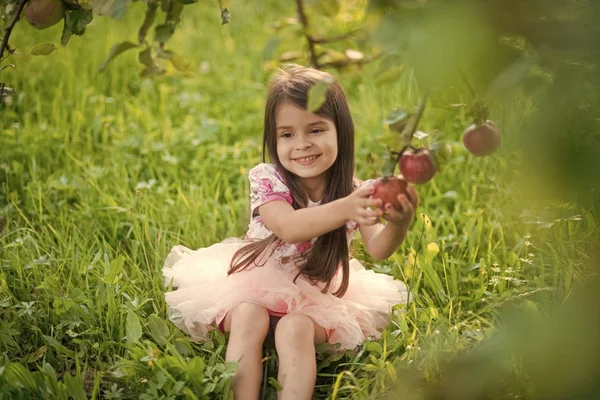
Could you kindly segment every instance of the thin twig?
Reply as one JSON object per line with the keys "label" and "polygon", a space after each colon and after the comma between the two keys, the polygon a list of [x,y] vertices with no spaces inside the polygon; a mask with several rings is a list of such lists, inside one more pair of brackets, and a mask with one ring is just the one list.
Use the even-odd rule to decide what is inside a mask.
{"label": "thin twig", "polygon": [[329,38],[320,37],[308,36],[313,43],[318,44],[322,44],[335,42],[347,39],[355,35],[361,31],[361,29],[355,29],[355,30],[348,32],[345,34]]}
{"label": "thin twig", "polygon": [[19,18],[20,15],[24,7],[28,0],[19,0],[16,11],[11,21],[5,30],[5,34],[3,38],[2,42],[0,46],[0,61],[4,60],[4,52],[8,45],[8,41],[14,27]]}

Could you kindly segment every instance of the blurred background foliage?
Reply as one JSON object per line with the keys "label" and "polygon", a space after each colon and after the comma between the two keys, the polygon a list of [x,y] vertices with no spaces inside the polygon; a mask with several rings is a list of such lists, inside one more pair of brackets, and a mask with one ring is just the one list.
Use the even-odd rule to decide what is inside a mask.
{"label": "blurred background foliage", "polygon": [[[169,246],[181,243],[195,248],[244,232],[246,221],[246,170],[259,160],[265,85],[274,69],[286,61],[331,70],[347,90],[357,128],[357,175],[363,178],[378,176],[391,132],[382,122],[395,107],[414,108],[427,92],[430,98],[419,129],[432,135],[417,140],[420,144],[438,136],[452,145],[453,160],[432,182],[419,187],[423,210],[398,254],[382,264],[370,260],[359,243],[352,248],[370,267],[405,280],[415,292],[415,304],[395,317],[381,339],[342,356],[319,354],[318,398],[383,397],[408,399],[561,398],[595,399],[600,396],[598,249],[600,123],[599,84],[600,3],[590,0],[347,0],[183,2],[179,0],[64,2],[65,21],[38,32],[22,18],[15,25],[0,65],[0,159],[2,256],[0,288],[0,396],[135,398],[176,397],[224,398],[231,395],[229,386],[234,367],[222,362],[224,338],[216,334],[211,342],[197,345],[167,324],[159,270]],[[467,112],[476,97],[485,103],[502,131],[502,151],[484,159],[470,157],[462,147],[459,135],[471,122]],[[264,398],[274,397],[276,358],[271,351],[265,360]],[[9,28],[22,1],[0,0],[1,26]]]}

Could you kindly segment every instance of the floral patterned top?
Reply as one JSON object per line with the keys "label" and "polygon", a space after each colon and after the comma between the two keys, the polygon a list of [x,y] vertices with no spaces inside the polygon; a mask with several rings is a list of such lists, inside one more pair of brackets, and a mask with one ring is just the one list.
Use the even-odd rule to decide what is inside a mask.
{"label": "floral patterned top", "polygon": [[[249,208],[251,213],[249,228],[245,236],[245,240],[262,239],[271,235],[272,233],[263,223],[262,219],[257,210],[259,206],[272,201],[285,201],[292,205],[292,197],[289,189],[286,184],[283,176],[274,164],[262,163],[256,166],[249,171],[250,192],[250,204]],[[298,253],[302,253],[311,248],[317,237],[303,243],[293,244],[283,242],[279,243],[273,254],[273,255],[281,264],[285,264],[293,259]],[[347,239],[349,244],[358,229],[358,223],[349,220],[346,224]],[[374,183],[373,179],[362,182],[355,178],[357,188]],[[309,197],[308,202],[308,207],[320,206],[321,202],[312,202]]]}

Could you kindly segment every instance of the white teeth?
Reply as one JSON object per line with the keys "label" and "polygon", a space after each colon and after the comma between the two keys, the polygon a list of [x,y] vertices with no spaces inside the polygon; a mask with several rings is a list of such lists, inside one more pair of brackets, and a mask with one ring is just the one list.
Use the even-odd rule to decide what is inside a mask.
{"label": "white teeth", "polygon": [[305,158],[301,158],[295,159],[298,161],[306,162],[307,161],[311,161],[317,158],[319,156],[313,156]]}

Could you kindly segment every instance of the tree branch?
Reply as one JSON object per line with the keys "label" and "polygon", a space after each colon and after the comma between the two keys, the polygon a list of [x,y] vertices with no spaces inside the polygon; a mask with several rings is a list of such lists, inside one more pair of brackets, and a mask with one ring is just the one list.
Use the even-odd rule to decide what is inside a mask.
{"label": "tree branch", "polygon": [[5,30],[5,33],[2,42],[0,46],[0,61],[4,60],[4,52],[8,45],[8,40],[16,23],[17,22],[24,7],[28,0],[19,0],[17,5],[17,9],[11,21]]}
{"label": "tree branch", "polygon": [[340,41],[350,38],[355,35],[362,31],[360,30],[362,29],[355,29],[355,30],[348,32],[345,34],[329,38],[320,37],[308,36],[307,37],[309,40],[316,44],[320,44],[329,43]]}
{"label": "tree branch", "polygon": [[319,69],[321,66],[318,60],[318,56],[316,52],[315,43],[310,35],[308,31],[309,22],[306,13],[305,13],[303,0],[296,0],[297,11],[298,15],[300,21],[303,26],[304,34],[308,42],[308,48],[310,55],[311,62],[315,68]]}
{"label": "tree branch", "polygon": [[360,60],[353,60],[351,59],[327,62],[320,62],[319,58],[325,54],[317,54],[316,45],[337,42],[347,39],[361,32],[363,29],[356,29],[341,35],[328,38],[317,36],[312,36],[309,31],[309,22],[306,14],[303,0],[295,0],[297,8],[298,18],[303,27],[303,32],[308,44],[308,49],[310,57],[310,61],[314,68],[319,69],[326,67],[330,67],[341,68],[350,65],[360,65],[365,64],[379,58],[383,54],[378,54],[374,56]]}

